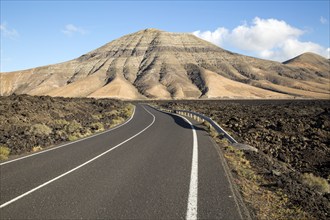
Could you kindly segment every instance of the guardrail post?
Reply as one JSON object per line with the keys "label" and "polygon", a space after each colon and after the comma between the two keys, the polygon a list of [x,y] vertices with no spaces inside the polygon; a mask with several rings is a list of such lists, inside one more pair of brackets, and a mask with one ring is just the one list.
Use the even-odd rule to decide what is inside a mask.
{"label": "guardrail post", "polygon": [[210,126],[211,126],[219,133],[225,134],[224,135],[224,137],[228,139],[232,144],[233,147],[243,150],[249,150],[258,152],[258,149],[255,148],[249,145],[243,144],[238,143],[235,139],[228,134],[218,123],[212,120],[212,118],[210,118],[201,114],[192,112],[191,111],[169,110],[169,109],[166,111],[173,113],[186,116],[194,119],[195,120],[205,122],[205,121],[209,122]]}

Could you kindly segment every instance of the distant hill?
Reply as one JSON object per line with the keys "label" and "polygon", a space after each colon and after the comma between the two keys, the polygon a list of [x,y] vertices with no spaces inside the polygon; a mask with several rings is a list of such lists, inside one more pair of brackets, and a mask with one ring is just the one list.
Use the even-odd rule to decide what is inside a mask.
{"label": "distant hill", "polygon": [[319,55],[309,52],[300,55],[287,61],[283,62],[283,64],[287,64],[299,67],[312,69],[325,77],[330,76],[322,73],[329,73],[330,69],[330,60],[323,57]]}
{"label": "distant hill", "polygon": [[124,99],[187,99],[210,98],[292,98],[297,97],[330,99],[330,79],[329,60],[315,54],[307,53],[282,63],[254,58],[230,52],[220,48],[191,34],[183,33],[171,33],[154,29],[146,29],[132,34],[126,35],[109,43],[78,58],[67,62],[20,71],[1,73],[1,95],[20,94],[60,96],[71,97],[108,97]]}

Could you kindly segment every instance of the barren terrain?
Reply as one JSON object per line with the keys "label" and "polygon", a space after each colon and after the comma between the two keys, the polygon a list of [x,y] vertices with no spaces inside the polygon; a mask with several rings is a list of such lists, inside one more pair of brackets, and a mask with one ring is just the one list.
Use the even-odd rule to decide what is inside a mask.
{"label": "barren terrain", "polygon": [[230,52],[188,33],[174,33],[153,29],[145,29],[119,38],[76,59],[61,63],[20,71],[0,73],[1,82],[0,95],[20,94],[74,97],[83,97],[133,99],[189,99],[212,98],[287,99],[295,97],[330,99],[329,76],[330,61],[316,54],[307,53],[283,63],[259,59]]}
{"label": "barren terrain", "polygon": [[[167,102],[158,102],[162,107],[172,109],[182,109],[196,111],[212,118],[216,121],[238,141],[256,147],[259,151],[258,153],[252,152],[245,152],[245,156],[250,162],[255,172],[260,175],[267,182],[261,187],[268,190],[284,192],[288,197],[291,205],[306,212],[316,219],[327,219],[330,212],[329,194],[330,160],[330,101],[306,100],[294,101],[296,100],[272,100],[255,101],[249,100],[243,100],[229,101],[189,101]],[[310,176],[322,179],[322,184],[306,184],[307,180]],[[285,216],[288,218],[293,218],[294,216]]]}
{"label": "barren terrain", "polygon": [[98,100],[87,98],[62,98],[42,97],[23,95],[12,95],[7,97],[0,97],[0,146],[10,149],[10,155],[16,155],[33,151],[41,150],[42,148],[68,141],[72,141],[84,137],[111,127],[123,122],[130,116],[132,108],[126,103],[108,99]]}
{"label": "barren terrain", "polygon": [[[330,190],[329,185],[330,169],[330,100],[241,100],[203,101],[152,101],[165,108],[191,110],[201,113],[214,119],[237,140],[242,143],[248,144],[259,149],[258,153],[254,152],[235,153],[229,145],[223,145],[220,134],[216,139],[223,148],[226,156],[230,163],[236,160],[237,166],[231,166],[237,184],[242,191],[243,196],[253,216],[259,219],[286,218],[303,218],[328,219],[330,211]],[[8,149],[11,156],[28,153],[61,143],[78,139],[117,125],[127,119],[132,114],[132,106],[124,102],[107,99],[65,98],[42,97],[23,95],[13,95],[5,97],[0,97],[0,136],[1,158],[6,159],[3,153]],[[243,167],[243,177],[248,177],[248,182],[240,177]],[[274,198],[271,193],[275,193],[278,203]],[[258,189],[253,188],[246,192],[251,185]],[[264,205],[269,202],[269,206]]]}

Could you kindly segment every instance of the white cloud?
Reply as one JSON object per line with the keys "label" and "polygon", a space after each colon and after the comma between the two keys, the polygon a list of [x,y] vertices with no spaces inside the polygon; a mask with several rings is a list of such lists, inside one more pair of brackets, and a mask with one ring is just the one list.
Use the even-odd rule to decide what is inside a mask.
{"label": "white cloud", "polygon": [[303,35],[305,31],[299,29],[291,26],[282,20],[272,19],[262,19],[257,17],[249,24],[246,23],[231,30],[221,27],[212,32],[213,31],[196,31],[192,33],[196,36],[220,46],[225,47],[233,47],[245,51],[251,55],[262,58],[280,61],[284,61],[305,52],[313,52],[329,58],[329,51],[320,45],[312,42],[303,42],[299,40],[299,37]]}
{"label": "white cloud", "polygon": [[72,24],[67,24],[62,32],[63,33],[68,36],[72,36],[76,33],[82,34],[83,35],[87,33],[87,31],[80,27],[78,27]]}
{"label": "white cloud", "polygon": [[322,16],[320,18],[320,22],[323,24],[327,24],[328,20]]}
{"label": "white cloud", "polygon": [[215,32],[207,31],[204,32],[198,31],[193,32],[193,34],[203,39],[213,43],[217,45],[222,45],[222,44],[224,40],[227,36],[228,34],[228,30],[224,28],[219,28],[214,31]]}
{"label": "white cloud", "polygon": [[13,28],[9,28],[6,23],[1,23],[0,26],[1,35],[4,35],[2,36],[7,37],[11,39],[15,39],[15,38],[19,37],[19,36],[18,32],[14,29]]}
{"label": "white cloud", "polygon": [[267,20],[256,17],[253,21],[251,26],[244,25],[239,26],[232,30],[230,38],[232,43],[241,49],[248,50],[254,50],[258,51],[267,50],[281,45],[286,39],[295,38],[301,35],[303,31],[292,27],[284,22],[274,19],[267,19]]}
{"label": "white cloud", "polygon": [[327,49],[315,43],[311,42],[302,42],[297,39],[288,39],[283,46],[283,52],[291,57],[293,57],[297,55],[297,54],[301,54],[307,52],[313,52],[321,55],[325,57],[329,58],[329,53],[328,55]]}

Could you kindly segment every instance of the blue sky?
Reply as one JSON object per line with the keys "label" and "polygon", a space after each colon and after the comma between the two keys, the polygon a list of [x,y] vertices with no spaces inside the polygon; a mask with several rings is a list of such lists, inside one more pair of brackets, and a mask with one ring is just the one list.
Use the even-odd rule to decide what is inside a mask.
{"label": "blue sky", "polygon": [[223,48],[231,51],[262,58],[283,61],[304,52],[311,51],[319,54],[325,57],[329,57],[329,1],[188,1],[11,1],[1,1],[1,72],[20,70],[70,60],[99,47],[121,36],[147,28],[155,28],[171,32],[190,32]]}

